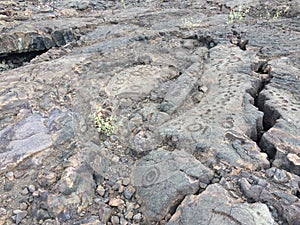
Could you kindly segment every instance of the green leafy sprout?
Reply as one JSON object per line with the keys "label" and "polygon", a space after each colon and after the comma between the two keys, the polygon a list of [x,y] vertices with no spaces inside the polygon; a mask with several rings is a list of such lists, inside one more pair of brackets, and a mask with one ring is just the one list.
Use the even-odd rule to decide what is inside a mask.
{"label": "green leafy sprout", "polygon": [[[277,20],[287,14],[289,10],[289,6],[284,7],[286,8],[280,9],[276,9],[270,10],[266,5],[258,17],[260,19],[273,20]],[[249,10],[252,8],[244,8],[240,5],[238,9],[236,10],[231,10],[228,16],[227,20],[227,24],[231,24],[237,22],[241,22],[244,18],[246,15],[250,15],[254,13],[253,12]]]}
{"label": "green leafy sprout", "polygon": [[192,17],[190,18],[185,18],[181,20],[182,22],[183,27],[189,30],[193,29],[193,28],[201,26],[202,23],[201,19],[196,19]]}
{"label": "green leafy sprout", "polygon": [[239,22],[243,20],[243,19],[249,11],[249,9],[243,9],[241,5],[240,5],[237,11],[231,10],[229,16],[228,14],[227,24],[231,24],[235,22]]}
{"label": "green leafy sprout", "polygon": [[283,9],[278,9],[274,11],[274,10],[270,12],[270,10],[266,7],[265,6],[266,16],[260,16],[263,18],[267,19],[271,19],[276,20],[283,16],[288,12],[289,8],[289,6],[287,6]]}
{"label": "green leafy sprout", "polygon": [[115,118],[111,116],[106,116],[105,118],[102,107],[100,105],[94,115],[94,123],[96,128],[98,132],[104,134],[108,137],[113,133],[116,128],[115,122],[116,120]]}

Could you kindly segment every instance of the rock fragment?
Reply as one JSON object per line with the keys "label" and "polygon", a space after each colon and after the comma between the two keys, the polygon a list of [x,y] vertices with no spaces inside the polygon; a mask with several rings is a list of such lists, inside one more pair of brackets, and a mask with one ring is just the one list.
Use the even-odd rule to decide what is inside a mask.
{"label": "rock fragment", "polygon": [[[182,200],[183,197],[187,194],[192,194],[198,191],[199,187],[199,181],[208,184],[213,176],[213,172],[204,166],[192,156],[182,151],[175,150],[174,152],[170,152],[162,150],[157,150],[139,160],[134,171],[133,170],[132,178],[137,189],[137,194],[143,203],[142,206],[142,210],[146,220],[151,221],[160,221],[176,203]],[[165,196],[162,199],[161,196]]]}
{"label": "rock fragment", "polygon": [[186,224],[229,224],[242,224],[257,225],[255,224],[266,225],[275,224],[275,223],[268,209],[267,205],[260,203],[249,204],[233,198],[230,195],[223,187],[218,184],[213,184],[208,186],[205,191],[198,195],[188,195],[179,206],[167,225]]}
{"label": "rock fragment", "polygon": [[27,212],[25,211],[18,210],[14,210],[13,212],[15,216],[15,220],[16,224],[20,224],[23,219],[27,216]]}
{"label": "rock fragment", "polygon": [[110,199],[109,204],[109,205],[114,207],[123,206],[124,205],[124,201],[122,199],[114,198],[112,199]]}

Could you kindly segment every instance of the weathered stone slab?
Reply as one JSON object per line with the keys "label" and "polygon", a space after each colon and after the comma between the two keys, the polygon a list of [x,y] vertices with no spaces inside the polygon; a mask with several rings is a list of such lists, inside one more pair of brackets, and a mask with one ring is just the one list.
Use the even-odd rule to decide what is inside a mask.
{"label": "weathered stone slab", "polygon": [[263,176],[251,174],[247,172],[241,172],[238,182],[242,192],[243,192],[248,199],[255,201],[265,202],[275,208],[272,213],[277,217],[283,217],[287,224],[296,224],[299,222],[300,216],[299,212],[300,208],[299,191],[299,187],[300,177],[290,173],[283,170],[272,167],[266,171],[265,175]]}
{"label": "weathered stone slab", "polygon": [[274,159],[273,165],[279,168],[283,168],[300,176],[300,163],[299,159],[300,153],[300,97],[300,86],[299,75],[300,71],[298,67],[292,63],[290,59],[284,57],[269,62],[272,67],[272,74],[273,78],[263,91],[259,94],[258,103],[259,107],[262,108],[265,113],[264,118],[264,127],[269,130],[263,135],[259,145],[266,151],[270,158]]}
{"label": "weathered stone slab", "polygon": [[51,135],[48,134],[48,130],[44,123],[45,119],[38,114],[34,114],[21,121],[14,126],[10,126],[0,132],[1,146],[1,153],[0,155],[2,159],[0,163],[1,168],[5,167],[9,163],[17,163],[28,157],[51,147],[52,143]]}
{"label": "weathered stone slab", "polygon": [[[210,158],[228,161],[232,165],[237,165],[250,168],[268,168],[269,166],[266,156],[251,139],[256,140],[259,130],[262,130],[262,120],[263,114],[254,107],[254,101],[250,94],[254,95],[258,90],[260,79],[250,74],[250,67],[251,57],[242,55],[246,54],[237,48],[224,48],[218,46],[210,50],[210,60],[205,64],[201,81],[208,91],[198,104],[189,110],[159,127],[161,135],[168,138],[174,137],[178,141],[173,145],[178,148],[183,149],[203,159],[203,162]],[[227,60],[224,55],[231,55]],[[215,142],[216,139],[223,141]],[[222,65],[224,69],[220,69]]]}
{"label": "weathered stone slab", "polygon": [[[79,37],[80,29],[83,31],[87,29],[86,26],[88,24],[91,26],[97,23],[90,20],[83,19],[63,19],[57,19],[52,25],[45,21],[33,22],[23,24],[14,28],[14,32],[2,32],[0,36],[0,56],[4,56],[13,53],[19,53],[35,51],[40,51],[47,50],[55,46],[62,46],[69,42],[76,41]],[[36,31],[38,28],[39,32]]]}
{"label": "weathered stone slab", "polygon": [[201,77],[202,71],[202,62],[198,62],[191,65],[176,81],[176,83],[171,86],[166,94],[164,100],[161,105],[161,110],[168,113],[168,114],[172,114],[178,107],[180,107],[187,98],[193,89],[196,88],[198,79]]}
{"label": "weathered stone slab", "polygon": [[168,68],[162,68],[150,66],[138,66],[125,70],[114,76],[109,82],[107,86],[106,90],[108,94],[113,96],[117,96],[121,98],[135,98],[133,99],[141,98],[145,98],[160,80],[168,78],[169,73]]}
{"label": "weathered stone slab", "polygon": [[178,204],[186,194],[192,194],[196,192],[200,189],[200,183],[205,186],[209,183],[213,176],[213,172],[198,161],[192,156],[183,151],[174,150],[174,152],[170,152],[162,150],[158,150],[152,152],[138,161],[132,173],[133,184],[137,187],[137,193],[143,203],[142,209],[147,221],[158,221],[164,218],[171,208]]}
{"label": "weathered stone slab", "polygon": [[[267,205],[260,203],[249,204],[233,198],[223,187],[218,184],[208,185],[205,191],[198,195],[188,195],[179,206],[167,225],[188,224],[193,225],[220,224],[229,225],[233,224],[258,225],[256,224],[267,225],[276,224],[269,211]],[[190,210],[191,207],[194,210]]]}

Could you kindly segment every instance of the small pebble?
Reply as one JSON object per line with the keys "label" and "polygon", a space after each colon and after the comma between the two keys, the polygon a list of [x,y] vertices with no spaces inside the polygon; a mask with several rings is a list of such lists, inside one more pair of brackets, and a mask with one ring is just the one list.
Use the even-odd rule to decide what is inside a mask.
{"label": "small pebble", "polygon": [[127,212],[132,211],[136,208],[135,207],[133,203],[127,202],[126,206],[127,210]]}
{"label": "small pebble", "polygon": [[14,182],[10,181],[7,181],[4,185],[3,191],[4,190],[6,192],[11,191],[14,185]]}
{"label": "small pebble", "polygon": [[132,219],[134,214],[133,213],[131,210],[130,212],[126,213],[125,217],[126,219],[131,220]]}
{"label": "small pebble", "polygon": [[118,192],[121,193],[125,192],[124,191],[124,188],[126,188],[122,185],[120,185]]}
{"label": "small pebble", "polygon": [[7,214],[7,210],[4,208],[0,208],[0,217],[6,215]]}
{"label": "small pebble", "polygon": [[52,172],[48,174],[45,176],[45,178],[48,182],[49,186],[50,185],[56,182],[56,174]]}
{"label": "small pebble", "polygon": [[129,185],[130,181],[130,178],[124,178],[122,182],[123,185],[125,186]]}
{"label": "small pebble", "polygon": [[205,189],[207,186],[207,184],[202,182],[200,182],[199,186],[201,189]]}
{"label": "small pebble", "polygon": [[105,203],[108,203],[109,202],[109,198],[104,198],[101,200]]}
{"label": "small pebble", "polygon": [[161,220],[160,223],[160,225],[165,225],[166,223],[166,221],[165,220]]}
{"label": "small pebble", "polygon": [[105,192],[105,190],[103,186],[102,185],[98,185],[97,190],[96,189],[97,193],[101,196],[104,196]]}
{"label": "small pebble", "polygon": [[15,171],[14,176],[17,180],[18,179],[24,175],[24,172],[22,171]]}
{"label": "small pebble", "polygon": [[121,217],[120,220],[120,224],[123,225],[127,225],[128,223],[128,221],[123,217]]}
{"label": "small pebble", "polygon": [[83,11],[81,10],[86,10],[87,9],[89,5],[89,1],[78,1],[77,9]]}
{"label": "small pebble", "polygon": [[109,147],[110,146],[110,142],[109,141],[105,141],[103,142],[106,147]]}
{"label": "small pebble", "polygon": [[137,213],[137,214],[133,216],[133,220],[136,222],[140,222],[142,218],[142,214],[141,213]]}
{"label": "small pebble", "polygon": [[40,191],[34,191],[32,194],[33,197],[38,197],[40,193],[38,192]]}
{"label": "small pebble", "polygon": [[114,135],[111,135],[110,138],[111,141],[114,142],[118,141],[118,136]]}
{"label": "small pebble", "polygon": [[34,193],[32,192],[36,191],[36,189],[34,185],[29,185],[28,188],[29,192]]}
{"label": "small pebble", "polygon": [[120,189],[121,183],[119,181],[115,183],[112,187],[112,188],[114,191],[118,191]]}
{"label": "small pebble", "polygon": [[15,180],[14,179],[14,174],[11,170],[11,172],[9,172],[6,174],[6,178],[11,181]]}
{"label": "small pebble", "polygon": [[133,186],[129,186],[125,188],[124,193],[123,193],[125,198],[129,200],[130,199],[131,199],[136,190],[135,189]]}
{"label": "small pebble", "polygon": [[117,156],[113,156],[112,158],[112,162],[116,162],[115,163],[119,162],[120,158]]}
{"label": "small pebble", "polygon": [[121,199],[113,198],[115,199],[110,199],[109,204],[111,206],[117,207],[120,206],[124,205],[124,201]]}
{"label": "small pebble", "polygon": [[13,212],[15,215],[13,219],[15,220],[16,224],[18,224],[27,216],[27,212],[25,211],[18,210],[14,210]]}
{"label": "small pebble", "polygon": [[206,93],[208,90],[209,89],[205,86],[202,86],[200,89],[201,92]]}
{"label": "small pebble", "polygon": [[104,204],[101,205],[100,203],[99,208],[99,217],[102,223],[107,224],[107,223],[111,216],[112,212],[111,208],[108,207]]}
{"label": "small pebble", "polygon": [[25,187],[21,192],[22,195],[27,195],[29,192],[27,188]]}
{"label": "small pebble", "polygon": [[23,210],[27,210],[28,206],[25,202],[22,202],[20,205],[20,209]]}
{"label": "small pebble", "polygon": [[112,224],[115,225],[119,224],[120,220],[118,216],[112,216],[111,219]]}

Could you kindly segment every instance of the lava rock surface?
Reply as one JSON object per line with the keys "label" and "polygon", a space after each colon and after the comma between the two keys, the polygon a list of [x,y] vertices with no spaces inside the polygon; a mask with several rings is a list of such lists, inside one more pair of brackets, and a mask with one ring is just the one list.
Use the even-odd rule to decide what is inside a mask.
{"label": "lava rock surface", "polygon": [[[229,1],[221,0],[201,1],[132,0],[116,1],[90,0],[62,0],[58,1],[42,0],[0,1],[0,218],[0,225],[24,224],[63,225],[140,224],[195,225],[199,224],[250,225],[300,224],[300,14],[300,1]],[[95,117],[100,116],[103,121],[95,125]]]}

